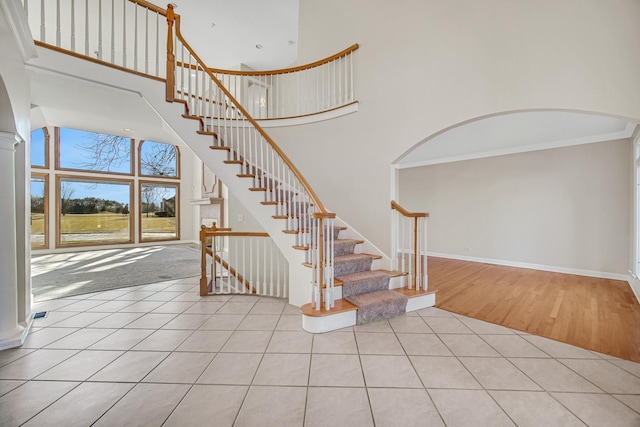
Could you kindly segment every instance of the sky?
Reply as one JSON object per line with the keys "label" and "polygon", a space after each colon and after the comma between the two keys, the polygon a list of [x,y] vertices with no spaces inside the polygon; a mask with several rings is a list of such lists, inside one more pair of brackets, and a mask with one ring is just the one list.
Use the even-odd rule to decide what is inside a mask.
{"label": "sky", "polygon": [[[96,133],[66,128],[60,128],[60,167],[65,169],[84,170],[89,170],[86,164],[92,162],[90,152],[82,148],[93,144]],[[112,200],[129,205],[132,188],[129,183],[106,182],[82,182],[66,179],[62,179],[66,193],[73,191],[71,199],[82,199],[86,197],[96,197],[107,200]],[[45,158],[45,137],[42,129],[32,131],[31,137],[31,163],[35,166],[44,166]],[[129,152],[126,160],[117,164],[113,164],[108,167],[91,169],[93,171],[104,171],[126,173],[130,173],[131,163],[131,153]],[[32,182],[31,189],[33,196],[40,196],[43,192],[44,186],[42,182]],[[159,197],[158,204],[162,197],[168,198],[175,196],[175,189],[168,188],[164,191],[158,191],[153,194]],[[151,151],[155,144],[163,144],[152,141],[146,141],[142,146],[142,155],[144,156],[146,152]],[[129,139],[125,138],[122,142],[124,151],[130,151]],[[51,135],[50,149],[53,149],[53,135]]]}

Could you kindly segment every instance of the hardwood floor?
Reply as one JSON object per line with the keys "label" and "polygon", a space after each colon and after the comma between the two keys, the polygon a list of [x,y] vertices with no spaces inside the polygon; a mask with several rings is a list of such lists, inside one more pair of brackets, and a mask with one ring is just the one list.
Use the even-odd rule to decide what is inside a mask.
{"label": "hardwood floor", "polygon": [[629,360],[640,362],[640,306],[627,282],[472,262],[430,257],[428,261],[429,275],[429,290],[437,290],[436,307],[460,314]]}

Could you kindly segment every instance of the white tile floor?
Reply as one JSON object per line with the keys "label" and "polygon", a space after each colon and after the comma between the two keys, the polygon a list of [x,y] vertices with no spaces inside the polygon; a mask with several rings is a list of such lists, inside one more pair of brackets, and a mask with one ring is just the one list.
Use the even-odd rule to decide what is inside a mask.
{"label": "white tile floor", "polygon": [[299,310],[278,300],[246,296],[198,297],[196,278],[110,291],[39,303],[35,310],[51,310],[46,318],[36,320],[24,347],[0,352],[0,426],[83,426],[155,426],[363,426],[640,426],[640,365],[432,308],[395,318],[315,336],[301,330]]}

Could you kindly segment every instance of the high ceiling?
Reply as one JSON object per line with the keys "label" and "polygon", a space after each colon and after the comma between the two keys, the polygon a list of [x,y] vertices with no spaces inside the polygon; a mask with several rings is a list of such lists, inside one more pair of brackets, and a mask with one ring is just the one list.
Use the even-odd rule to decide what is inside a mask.
{"label": "high ceiling", "polygon": [[[298,12],[298,0],[176,0],[176,10],[181,16],[183,35],[209,66],[217,68],[238,69],[241,63],[256,70],[276,69],[286,67],[295,62],[297,54]],[[635,128],[635,124],[616,118],[564,111],[536,111],[515,113],[491,117],[448,129],[436,136],[427,138],[394,162],[400,168],[447,162],[629,137]],[[28,70],[33,97],[33,128],[47,124],[175,143],[181,142],[177,136],[138,95],[67,75],[46,72],[32,68]],[[159,0],[151,0],[157,6],[166,7],[167,3]],[[91,102],[101,98],[101,103]]]}
{"label": "high ceiling", "polygon": [[[175,10],[181,17],[181,30],[186,40],[210,67],[228,69],[238,69],[243,64],[255,70],[271,70],[287,67],[296,61],[297,55],[298,25],[298,0],[178,0],[173,2],[176,6]],[[163,8],[167,6],[167,2],[159,0],[150,1]],[[257,45],[263,47],[258,50]]]}

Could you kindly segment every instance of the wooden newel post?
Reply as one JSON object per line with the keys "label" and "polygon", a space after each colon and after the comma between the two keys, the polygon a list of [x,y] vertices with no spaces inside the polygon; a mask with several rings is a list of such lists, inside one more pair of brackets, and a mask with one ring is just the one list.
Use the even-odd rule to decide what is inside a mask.
{"label": "wooden newel post", "polygon": [[175,56],[173,42],[173,28],[175,20],[174,7],[172,4],[168,4],[167,9],[167,52],[166,75],[166,102],[174,102],[174,88],[175,78],[174,74],[175,66]]}

